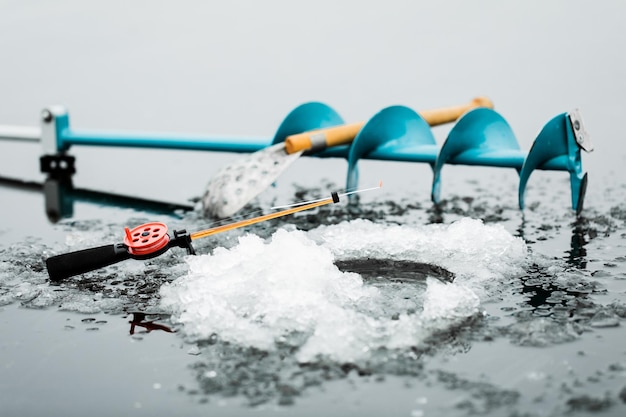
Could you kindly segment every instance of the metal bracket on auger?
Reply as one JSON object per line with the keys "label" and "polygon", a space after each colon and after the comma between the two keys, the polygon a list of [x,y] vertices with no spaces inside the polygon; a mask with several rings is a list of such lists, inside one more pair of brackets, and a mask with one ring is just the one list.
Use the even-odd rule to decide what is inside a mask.
{"label": "metal bracket on auger", "polygon": [[593,146],[590,137],[585,128],[583,121],[582,116],[578,108],[568,113],[572,130],[576,138],[576,142],[581,148],[587,152],[593,151]]}

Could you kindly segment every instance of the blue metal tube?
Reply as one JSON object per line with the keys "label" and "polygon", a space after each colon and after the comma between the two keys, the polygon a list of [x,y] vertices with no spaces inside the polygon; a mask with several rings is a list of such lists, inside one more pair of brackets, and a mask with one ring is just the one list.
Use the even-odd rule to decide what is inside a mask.
{"label": "blue metal tube", "polygon": [[243,153],[255,152],[270,145],[272,139],[266,138],[218,137],[209,137],[198,135],[185,135],[154,133],[103,132],[89,131],[75,131],[68,128],[59,131],[58,141],[65,150],[73,145],[154,148],[211,151],[236,152]]}

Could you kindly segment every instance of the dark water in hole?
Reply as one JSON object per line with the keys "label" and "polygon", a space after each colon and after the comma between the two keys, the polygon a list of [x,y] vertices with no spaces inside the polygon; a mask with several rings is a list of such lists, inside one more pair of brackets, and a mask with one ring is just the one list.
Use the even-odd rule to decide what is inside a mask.
{"label": "dark water in hole", "polygon": [[360,259],[337,261],[335,263],[340,270],[358,273],[360,275],[369,282],[378,279],[385,281],[401,283],[414,283],[425,280],[429,276],[437,278],[446,281],[452,282],[454,278],[454,274],[439,266],[425,263],[406,261],[397,261],[385,259],[369,259]]}
{"label": "dark water in hole", "polygon": [[[422,109],[462,102],[482,93],[491,97],[527,151],[542,124],[555,115],[579,106],[597,150],[583,156],[583,168],[591,175],[584,212],[578,218],[570,211],[568,176],[560,172],[534,172],[527,191],[527,210],[517,210],[517,176],[513,170],[446,165],[442,178],[444,202],[436,209],[428,199],[432,174],[428,165],[370,161],[360,161],[361,186],[385,182],[382,191],[363,195],[357,209],[336,205],[247,229],[268,240],[278,227],[310,231],[356,219],[402,228],[447,226],[466,218],[481,219],[485,225],[498,225],[527,244],[529,254],[520,271],[483,282],[478,312],[437,328],[413,346],[396,348],[386,345],[355,361],[298,361],[294,353],[311,334],[292,331],[270,351],[234,344],[217,334],[189,343],[181,326],[159,303],[159,289],[187,273],[183,250],[146,262],[129,262],[52,285],[45,279],[44,258],[75,248],[120,241],[124,226],[159,220],[175,228],[202,229],[208,222],[197,214],[134,206],[135,201],[81,194],[70,203],[72,214],[54,224],[47,217],[39,187],[0,186],[0,415],[298,415],[511,416],[624,415],[626,404],[626,365],[623,330],[626,301],[625,149],[620,124],[626,92],[622,3],[618,1],[510,5],[492,2],[429,4],[350,2],[304,5],[283,2],[167,5],[150,2],[86,4],[75,1],[25,4],[11,1],[0,4],[0,92],[0,124],[36,124],[42,106],[59,103],[69,106],[72,126],[79,128],[192,132],[271,137],[285,114],[299,103],[318,99],[334,106],[347,121],[365,120],[386,105],[399,104]],[[190,152],[75,147],[78,172],[73,181],[79,189],[192,205],[200,197],[210,175],[239,156]],[[391,324],[420,314],[428,278],[457,285],[466,277],[439,263],[365,256],[339,259],[337,266],[363,275],[366,288],[374,287],[390,297],[373,311],[362,305],[358,311]],[[343,186],[346,161],[302,158],[248,210],[320,196]],[[38,144],[0,142],[0,176],[40,182]],[[234,248],[244,231],[197,242],[196,249],[203,255],[219,247]],[[449,127],[433,129],[440,145]]]}

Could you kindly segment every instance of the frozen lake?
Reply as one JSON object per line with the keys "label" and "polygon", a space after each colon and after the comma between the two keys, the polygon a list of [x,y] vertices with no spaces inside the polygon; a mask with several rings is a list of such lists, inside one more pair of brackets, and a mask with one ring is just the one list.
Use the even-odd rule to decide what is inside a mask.
{"label": "frozen lake", "polygon": [[[41,109],[50,104],[67,105],[74,128],[191,133],[271,138],[284,116],[301,103],[320,100],[336,109],[346,121],[364,121],[386,106],[398,104],[421,110],[466,102],[477,95],[489,96],[514,130],[521,148],[527,151],[543,125],[556,115],[579,107],[596,149],[583,155],[583,169],[590,174],[585,207],[579,218],[571,211],[568,174],[539,170],[529,179],[524,212],[517,208],[518,174],[512,169],[446,165],[442,180],[442,205],[436,209],[430,201],[432,170],[425,164],[361,160],[360,185],[385,184],[381,190],[363,194],[357,210],[342,203],[197,241],[195,258],[177,249],[151,261],[128,261],[55,284],[48,282],[44,259],[54,254],[121,241],[124,227],[159,220],[176,229],[201,230],[209,221],[198,212],[134,205],[131,200],[95,198],[96,193],[75,194],[69,215],[55,223],[46,217],[41,189],[11,179],[41,182],[38,143],[0,142],[0,415],[262,415],[547,416],[600,414],[622,416],[626,410],[626,353],[622,328],[626,312],[625,148],[619,127],[626,90],[626,32],[621,21],[626,5],[620,1],[505,4],[494,1],[433,3],[352,1],[303,4],[288,1],[212,3],[98,2],[2,2],[0,6],[0,124],[37,125]],[[77,159],[76,188],[191,206],[201,196],[209,177],[240,154],[76,146],[70,150]],[[301,158],[253,204],[259,208],[322,197],[345,186],[346,162],[340,159]],[[451,125],[433,128],[438,145],[443,144]]]}

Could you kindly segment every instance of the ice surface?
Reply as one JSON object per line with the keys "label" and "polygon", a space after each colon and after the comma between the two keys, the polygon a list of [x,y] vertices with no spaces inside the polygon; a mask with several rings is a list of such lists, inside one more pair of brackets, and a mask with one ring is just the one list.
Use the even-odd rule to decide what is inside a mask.
{"label": "ice surface", "polygon": [[[400,349],[419,345],[434,332],[442,331],[480,313],[480,302],[486,295],[483,284],[501,280],[508,275],[519,273],[528,253],[525,244],[502,228],[468,218],[451,224],[416,227],[378,224],[361,220],[320,227],[308,232],[280,229],[267,241],[253,234],[241,237],[238,244],[229,249],[219,248],[212,254],[187,258],[189,273],[161,288],[162,307],[170,309],[190,340],[204,340],[216,335],[223,341],[269,351],[280,345],[290,345],[297,349],[298,360],[306,362],[322,357],[349,362],[365,359],[378,349]],[[406,293],[401,286],[376,286],[366,282],[358,274],[339,271],[333,261],[351,258],[355,259],[372,258],[418,261],[442,266],[458,275],[454,283],[445,283],[433,277],[426,280],[425,291],[415,298],[416,307],[394,314],[389,311],[390,303],[404,304]]]}

